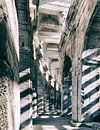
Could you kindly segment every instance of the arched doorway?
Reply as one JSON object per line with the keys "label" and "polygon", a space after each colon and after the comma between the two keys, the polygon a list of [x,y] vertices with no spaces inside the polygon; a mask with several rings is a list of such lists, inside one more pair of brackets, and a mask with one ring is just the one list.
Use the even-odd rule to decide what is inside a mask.
{"label": "arched doorway", "polygon": [[100,4],[98,4],[95,9],[92,17],[89,24],[88,29],[86,33],[85,38],[84,49],[82,55],[82,120],[93,120],[94,116],[100,114],[99,112],[100,108],[99,104],[100,100],[100,94],[99,96],[100,90],[100,28],[98,28],[100,24],[100,18],[99,16],[100,8],[99,6]]}
{"label": "arched doorway", "polygon": [[61,106],[61,114],[69,116],[67,115],[71,115],[71,103],[72,105],[71,100],[71,96],[72,86],[71,88],[72,84],[72,62],[70,57],[68,55],[67,57],[65,53],[64,62],[64,64],[62,78],[62,92],[61,96],[62,94],[61,99],[62,99]]}

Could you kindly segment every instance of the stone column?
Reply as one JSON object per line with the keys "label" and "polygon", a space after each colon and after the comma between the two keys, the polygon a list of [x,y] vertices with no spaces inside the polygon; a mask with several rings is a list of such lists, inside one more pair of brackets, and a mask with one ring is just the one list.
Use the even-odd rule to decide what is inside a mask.
{"label": "stone column", "polygon": [[76,67],[73,69],[75,69],[72,73],[73,77],[72,75],[73,79],[72,77],[72,119],[74,123],[76,123],[75,125],[79,125],[78,124],[76,124],[81,122],[81,85],[80,87],[81,83],[80,85],[81,80],[80,75]]}
{"label": "stone column", "polygon": [[[38,95],[37,90],[37,77],[38,79],[37,75],[38,77],[37,73],[38,75],[37,62],[36,61],[32,61],[31,65],[32,64],[31,70],[32,82],[32,91],[33,89],[32,93],[33,92],[32,96],[32,100],[33,114],[33,118],[36,118],[38,114],[38,105],[37,107],[38,104],[37,98],[38,99],[37,95],[38,97],[37,93]],[[34,125],[34,121],[33,119],[33,123]]]}
{"label": "stone column", "polygon": [[29,0],[18,0],[17,4],[18,6],[18,14],[19,30],[19,35],[20,45],[19,43],[20,49],[20,62],[19,60],[20,66],[20,90],[21,106],[21,114],[20,129],[27,130],[29,129],[30,130],[32,129],[32,84],[30,80],[30,52],[31,36],[30,21],[29,4]]}
{"label": "stone column", "polygon": [[63,111],[63,99],[64,95],[63,84],[61,86],[61,114],[62,116],[64,112]]}
{"label": "stone column", "polygon": [[[74,123],[75,121],[76,125],[80,125],[79,124],[81,121],[81,72],[82,72],[81,68],[82,70],[81,65],[81,57],[80,59],[81,53],[81,49],[82,49],[80,45],[79,47],[80,43],[79,38],[76,34],[78,33],[76,31],[75,33],[76,33],[74,38],[73,36],[73,44],[75,44],[74,48],[73,49],[73,55],[72,70],[72,119]],[[81,40],[81,37],[80,38]]]}

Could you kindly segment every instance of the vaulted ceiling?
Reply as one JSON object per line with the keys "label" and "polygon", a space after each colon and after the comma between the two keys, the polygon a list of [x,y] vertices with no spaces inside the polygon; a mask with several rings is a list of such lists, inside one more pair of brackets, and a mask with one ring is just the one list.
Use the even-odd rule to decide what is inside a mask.
{"label": "vaulted ceiling", "polygon": [[39,39],[47,44],[44,44],[48,46],[48,43],[53,45],[53,43],[55,44],[59,44],[61,38],[61,34],[64,28],[64,25],[67,14],[71,3],[71,0],[34,0],[30,3],[34,4],[32,5],[35,6],[33,5],[37,3],[35,2],[39,2],[39,27],[38,29]]}
{"label": "vaulted ceiling", "polygon": [[[53,64],[54,64],[55,68],[58,68],[59,61],[58,46],[60,42],[61,38],[61,35],[64,30],[65,26],[65,22],[69,8],[71,4],[72,0],[33,0],[33,1],[31,0],[30,10],[31,14],[31,17],[36,11],[36,5],[35,7],[36,2],[39,2],[38,15],[38,37],[41,42],[42,40],[43,45],[45,49],[45,54],[47,58],[48,56],[49,60],[50,58]],[[56,61],[55,59],[56,57]]]}
{"label": "vaulted ceiling", "polygon": [[[50,42],[53,46],[53,42],[55,44],[59,44],[61,38],[61,34],[64,28],[64,24],[67,14],[68,10],[70,6],[70,0],[40,0],[39,13],[39,18],[40,16],[39,23],[39,35],[40,39],[46,43],[46,44],[48,48],[48,42],[50,45]],[[53,47],[52,45],[51,49]]]}

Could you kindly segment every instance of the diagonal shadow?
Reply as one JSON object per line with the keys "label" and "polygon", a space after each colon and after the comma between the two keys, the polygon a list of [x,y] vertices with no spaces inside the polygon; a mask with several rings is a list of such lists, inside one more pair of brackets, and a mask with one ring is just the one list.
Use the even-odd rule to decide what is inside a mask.
{"label": "diagonal shadow", "polygon": [[84,120],[92,120],[95,114],[96,114],[100,113],[100,108],[98,106],[100,99],[99,93],[100,89],[100,74],[99,70],[100,66],[99,62],[100,62],[99,60],[95,60],[95,63],[93,59],[94,58],[95,58],[99,56],[100,54],[100,49],[99,49],[94,52],[90,53],[90,55],[87,54],[89,53],[85,53],[89,56],[85,56],[85,58],[83,60],[83,66],[87,67],[85,68],[87,69],[83,70],[82,75],[83,82],[82,87],[83,94],[82,95],[82,101],[83,99],[82,105],[83,103],[82,113],[84,116],[85,117]]}

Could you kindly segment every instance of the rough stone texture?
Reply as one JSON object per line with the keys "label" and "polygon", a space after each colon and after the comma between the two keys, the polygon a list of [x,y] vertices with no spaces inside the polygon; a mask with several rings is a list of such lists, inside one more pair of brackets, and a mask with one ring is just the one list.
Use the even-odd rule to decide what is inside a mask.
{"label": "rough stone texture", "polygon": [[[19,97],[20,97],[19,92],[18,81],[19,83],[19,73],[18,64],[18,60],[19,54],[18,56],[19,51],[18,44],[19,43],[18,38],[18,24],[16,11],[14,3],[14,1],[5,0],[1,0],[0,3],[0,118],[0,130],[19,130],[20,111],[19,108],[20,104],[18,103],[20,102]],[[17,125],[16,123],[17,120]]]}
{"label": "rough stone texture", "polygon": [[[19,90],[18,85],[17,83],[13,81],[12,74],[9,66],[6,62],[5,60],[5,62],[1,60],[0,61],[0,113],[1,111],[0,116],[1,117],[0,124],[0,129],[2,130],[6,129],[7,130],[19,130],[19,122],[20,118],[19,117],[20,113],[19,106],[20,108]],[[17,125],[16,123],[17,120]]]}
{"label": "rough stone texture", "polygon": [[2,130],[6,128],[6,130],[8,126],[7,117],[7,108],[6,110],[7,106],[7,98],[5,98],[7,93],[6,90],[6,86],[3,85],[1,81],[0,86],[0,120],[1,118],[0,123],[0,129]]}

